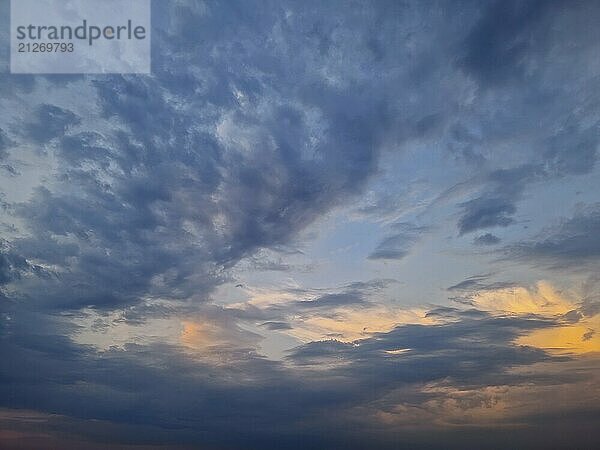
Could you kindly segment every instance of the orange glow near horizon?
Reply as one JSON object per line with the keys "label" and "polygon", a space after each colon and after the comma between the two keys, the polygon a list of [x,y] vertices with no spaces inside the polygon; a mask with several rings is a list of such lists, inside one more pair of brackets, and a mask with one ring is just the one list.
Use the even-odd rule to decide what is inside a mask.
{"label": "orange glow near horizon", "polygon": [[558,325],[550,328],[536,330],[517,339],[516,343],[539,348],[555,353],[575,353],[600,352],[600,336],[597,332],[600,328],[600,315],[586,317],[582,315],[576,323],[569,323],[563,316],[578,309],[578,304],[576,295],[558,290],[546,281],[541,281],[533,288],[529,289],[522,287],[509,288],[483,292],[476,295],[473,300],[477,308],[498,314],[533,315],[557,320]]}

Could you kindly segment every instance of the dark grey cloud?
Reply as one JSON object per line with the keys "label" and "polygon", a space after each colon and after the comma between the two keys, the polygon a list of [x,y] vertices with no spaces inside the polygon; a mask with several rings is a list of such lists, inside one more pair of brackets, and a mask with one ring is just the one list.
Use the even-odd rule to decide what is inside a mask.
{"label": "dark grey cloud", "polygon": [[465,41],[465,53],[461,61],[462,66],[484,84],[493,84],[516,79],[520,80],[526,76],[527,55],[536,44],[536,29],[546,14],[560,3],[544,0],[534,1],[509,0],[507,1],[494,1],[482,3],[482,17],[469,33]]}
{"label": "dark grey cloud", "polygon": [[[556,326],[558,322],[532,318],[493,317],[482,311],[446,308],[447,325],[407,325],[352,343],[333,341],[313,342],[294,349],[285,364],[266,360],[251,345],[218,347],[219,357],[228,360],[226,365],[216,365],[196,359],[181,348],[164,344],[132,344],[99,352],[90,346],[76,344],[64,335],[66,324],[60,319],[26,310],[16,303],[4,303],[2,313],[10,315],[0,346],[3,354],[11,354],[11,364],[0,364],[3,406],[17,409],[29,409],[63,415],[71,421],[70,433],[91,441],[114,445],[122,443],[181,445],[213,445],[235,448],[271,448],[275,440],[286,448],[318,448],[327,447],[363,448],[371,436],[355,437],[351,430],[330,434],[330,427],[344,427],[346,412],[366,404],[385,410],[398,401],[396,392],[403,391],[404,400],[423,406],[443,395],[421,391],[424,385],[452,380],[452,386],[472,389],[534,382],[531,375],[525,377],[513,369],[543,362],[569,365],[569,359],[553,357],[540,350],[514,344],[516,337],[534,330]],[[398,441],[393,431],[380,428],[376,438],[382,448],[394,448]],[[108,436],[96,435],[93,427],[99,420],[120,428],[121,432]],[[569,381],[546,372],[535,379],[537,385],[555,385]],[[315,419],[323,421],[321,426],[313,426],[307,435],[305,424]],[[264,327],[283,329],[282,323],[269,322]],[[149,429],[146,437],[139,437],[139,426]],[[580,371],[576,377],[585,380],[590,374]],[[398,349],[408,349],[400,355],[392,353]],[[369,417],[361,425],[370,429]],[[441,308],[431,312],[439,315]]]}
{"label": "dark grey cloud", "polygon": [[19,254],[14,251],[10,244],[3,240],[0,240],[0,286],[16,281],[20,280],[25,276],[32,275],[47,280],[50,276],[50,272],[38,265],[29,262]]}
{"label": "dark grey cloud", "polygon": [[595,267],[600,259],[600,242],[598,238],[600,231],[600,203],[590,205],[580,205],[576,213],[570,218],[564,219],[559,223],[548,228],[534,239],[508,246],[504,249],[508,258],[515,258],[535,264],[547,266],[556,269],[583,269]]}
{"label": "dark grey cloud", "polygon": [[[367,307],[391,281],[356,282],[333,289],[282,290],[295,300],[270,307],[225,308],[207,304],[218,286],[233,279],[231,267],[265,249],[284,249],[310,224],[360,194],[379,170],[381,151],[403,151],[405,144],[438,142],[465,163],[470,196],[460,200],[459,234],[517,223],[518,204],[531,184],[592,173],[598,157],[598,79],[589,60],[595,54],[598,8],[593,1],[566,8],[557,2],[500,2],[456,5],[389,2],[328,3],[181,2],[153,2],[153,74],[68,77],[0,74],[1,114],[0,157],[15,157],[14,145],[50,155],[53,163],[30,194],[13,204],[2,197],[2,212],[16,225],[0,250],[1,318],[0,405],[63,415],[65,422],[50,431],[76,433],[105,446],[122,443],[254,448],[480,448],[491,441],[489,428],[465,444],[464,426],[434,441],[430,430],[406,437],[368,422],[364,408],[391,414],[397,405],[414,405],[421,410],[445,398],[423,388],[435,383],[467,390],[526,384],[557,387],[587,379],[590,368],[566,374],[522,375],[513,370],[545,363],[558,367],[573,362],[514,342],[529,331],[554,327],[558,322],[536,318],[494,317],[475,309],[435,308],[428,316],[449,322],[434,326],[406,325],[358,342],[312,342],[294,349],[284,362],[270,361],[259,352],[260,336],[243,328],[249,324],[264,331],[288,331],[293,317],[334,316],[337,309]],[[131,343],[102,351],[73,341],[90,306],[93,310],[92,330],[101,333],[116,322],[142,328],[148,319],[181,315],[218,327],[218,341],[203,355],[174,344]],[[505,249],[511,258],[572,267],[596,260],[597,206],[563,222],[543,237]],[[370,259],[402,259],[429,229],[402,223],[393,225]],[[484,274],[453,285],[448,290],[467,293],[502,286]],[[591,301],[560,320],[572,324],[598,305]],[[542,447],[537,429],[519,436],[526,448]],[[575,443],[597,436],[585,420]],[[290,270],[287,264],[269,260],[255,269]],[[565,423],[565,415],[554,411],[545,429]],[[490,400],[480,392],[460,405]],[[394,191],[387,209],[400,216]],[[587,419],[597,417],[597,405],[582,410]],[[520,420],[527,425],[541,418],[525,414]],[[78,100],[82,91],[91,103],[83,107]],[[10,180],[28,182],[15,171]],[[0,49],[0,59],[7,63],[6,49]]]}
{"label": "dark grey cloud", "polygon": [[[370,302],[369,298],[397,282],[396,280],[388,279],[377,279],[364,282],[356,282],[350,283],[336,290],[332,289],[322,289],[314,291],[299,289],[289,289],[287,292],[299,297],[301,300],[294,301],[285,308],[287,314],[292,314],[297,313],[307,308],[330,309],[334,309],[346,306],[356,307]],[[311,297],[308,299],[302,299],[303,297]]]}
{"label": "dark grey cloud", "polygon": [[[586,53],[599,45],[593,22],[600,18],[600,9],[595,2],[527,1],[511,1],[481,2],[478,20],[467,33],[459,51],[459,65],[477,84],[480,101],[496,101],[496,106],[487,111],[481,107],[478,117],[459,118],[450,129],[449,148],[472,166],[478,193],[458,205],[462,210],[458,225],[459,234],[495,227],[504,227],[514,224],[519,203],[530,184],[586,174],[594,170],[598,157],[598,115],[596,91],[597,77],[593,70],[574,71],[567,67],[585,67]],[[492,152],[505,152],[521,156],[519,163],[508,163]],[[558,79],[568,79],[579,87],[576,95],[562,87]],[[556,65],[557,55],[571,63]],[[486,115],[493,110],[496,117]],[[568,49],[564,43],[571,42]]]}
{"label": "dark grey cloud", "polygon": [[296,302],[296,305],[300,307],[321,308],[332,308],[350,305],[356,305],[364,302],[365,300],[363,296],[359,292],[353,291],[342,293],[335,293],[322,295],[313,300]]}
{"label": "dark grey cloud", "polygon": [[7,151],[14,143],[7,135],[4,130],[0,128],[0,161],[8,156],[8,151]]}
{"label": "dark grey cloud", "polygon": [[511,216],[516,212],[516,207],[511,200],[504,198],[489,198],[481,197],[461,204],[464,210],[464,214],[460,219],[458,224],[460,235],[477,230],[499,226],[504,228],[515,221]]}
{"label": "dark grey cloud", "polygon": [[[31,121],[23,127],[24,138],[40,144],[58,138],[55,153],[61,164],[53,187],[39,187],[30,201],[16,205],[15,212],[31,235],[15,243],[23,257],[61,266],[61,274],[38,301],[48,306],[69,307],[91,306],[107,308],[134,303],[144,296],[167,295],[174,297],[205,296],[226,277],[223,271],[261,249],[284,245],[321,214],[359,192],[376,168],[379,141],[393,128],[392,99],[386,94],[395,81],[391,78],[374,93],[367,78],[348,79],[357,86],[347,91],[326,84],[318,73],[303,64],[292,49],[275,47],[265,50],[263,43],[283,19],[278,7],[258,16],[254,7],[240,4],[230,17],[226,7],[210,9],[212,14],[235,18],[236,27],[219,27],[192,5],[157,5],[158,14],[154,77],[108,76],[89,80],[96,91],[101,114],[91,124],[81,120],[76,113],[60,106],[45,104],[34,107]],[[280,31],[289,46],[310,54],[315,50],[300,31],[312,29],[316,17],[304,12]],[[198,73],[188,63],[198,58],[215,61]],[[378,39],[396,39],[391,30],[383,29]],[[348,57],[369,60],[372,56],[358,52]],[[201,33],[201,39],[190,48],[192,34]],[[32,292],[42,287],[33,282],[27,289]],[[248,68],[231,72],[229,67]]]}
{"label": "dark grey cloud", "polygon": [[432,309],[426,313],[425,317],[432,318],[437,318],[449,320],[459,320],[463,318],[481,319],[487,316],[487,313],[474,308],[468,309],[461,309],[454,307],[443,307],[439,306]]}
{"label": "dark grey cloud", "polygon": [[582,300],[581,310],[584,316],[593,316],[600,313],[600,296],[589,296]]}
{"label": "dark grey cloud", "polygon": [[[446,325],[411,325],[401,326],[388,333],[381,333],[371,338],[348,344],[336,341],[327,341],[310,343],[295,350],[290,357],[296,362],[304,364],[317,364],[330,359],[336,360],[346,358],[357,363],[358,369],[364,369],[376,360],[383,364],[393,366],[397,369],[398,364],[411,364],[410,352],[414,351],[416,355],[431,354],[432,368],[446,371],[451,364],[453,351],[465,350],[463,357],[470,360],[468,346],[476,353],[490,345],[500,351],[516,352],[510,359],[519,360],[519,350],[503,348],[506,343],[528,330],[548,327],[553,325],[543,320],[527,319],[495,318],[483,313],[481,317],[473,318],[458,312],[459,322]],[[528,363],[548,356],[537,350],[523,348],[523,362]],[[490,349],[490,355],[481,354],[481,369],[490,364],[484,371],[491,369],[498,362],[493,355],[494,351]],[[384,352],[407,348],[409,358],[405,360],[389,359]],[[413,374],[400,372],[409,377],[438,377],[436,370],[426,373]],[[473,346],[476,339],[481,339],[485,344]],[[459,374],[447,373],[447,376],[457,377]],[[381,381],[385,382],[386,377],[381,377]]]}
{"label": "dark grey cloud", "polygon": [[583,174],[590,173],[593,169],[596,163],[598,156],[598,150],[600,142],[600,132],[599,123],[584,129],[581,125],[569,124],[563,129],[549,139],[547,149],[543,154],[547,170],[552,174]]}
{"label": "dark grey cloud", "polygon": [[474,231],[496,227],[506,227],[514,223],[513,215],[517,212],[516,204],[520,200],[527,185],[542,177],[540,167],[530,164],[526,164],[509,169],[500,169],[494,170],[485,175],[483,183],[485,187],[481,195],[458,205],[462,211],[458,224],[459,235],[463,235]]}
{"label": "dark grey cloud", "polygon": [[[284,245],[322,214],[360,191],[376,168],[380,140],[393,129],[393,116],[387,87],[394,84],[392,77],[374,92],[367,78],[349,76],[348,83],[356,84],[352,90],[327,85],[314,67],[304,65],[295,51],[277,46],[266,49],[263,44],[278,29],[287,45],[311,55],[318,43],[306,43],[303,32],[312,28],[317,17],[304,12],[280,30],[280,7],[257,16],[254,6],[239,4],[231,16],[225,12],[229,7],[211,9],[212,13],[234,18],[238,26],[222,27],[192,5],[157,5],[156,71],[152,77],[111,75],[84,81],[95,89],[101,114],[89,123],[67,107],[49,104],[33,106],[29,121],[22,127],[21,140],[43,145],[53,140],[59,167],[52,187],[42,185],[29,200],[13,207],[29,234],[15,243],[24,258],[55,266],[62,275],[45,288],[44,300],[31,300],[47,306],[112,308],[137,302],[144,296],[167,295],[177,298],[207,296],[226,276],[223,271],[261,249]],[[359,70],[370,55],[359,52],[349,60]],[[215,61],[196,72],[189,63],[197,58]],[[32,292],[41,289],[41,284],[33,282],[22,288]],[[383,29],[381,39],[392,31]]]}
{"label": "dark grey cloud", "polygon": [[476,288],[480,287],[482,285],[481,283],[487,280],[491,277],[491,274],[485,274],[481,275],[477,275],[470,277],[463,281],[447,288],[449,291],[456,290],[460,290]]}
{"label": "dark grey cloud", "polygon": [[418,226],[407,223],[398,223],[391,226],[392,234],[384,239],[370,255],[368,258],[374,260],[380,259],[397,260],[404,258],[409,254],[411,249],[418,241],[430,228],[425,226]]}
{"label": "dark grey cloud", "polygon": [[598,124],[589,128],[583,129],[573,126],[558,131],[543,141],[540,145],[544,150],[529,163],[523,164],[510,169],[499,169],[489,172],[479,181],[483,186],[482,192],[476,197],[458,205],[462,210],[458,224],[459,234],[462,235],[479,230],[497,227],[506,227],[515,223],[514,215],[517,211],[517,205],[529,185],[570,176],[587,174],[593,171],[598,157],[599,139]]}
{"label": "dark grey cloud", "polygon": [[22,271],[27,270],[29,266],[26,260],[18,255],[2,252],[0,255],[0,285],[2,285],[19,278]]}
{"label": "dark grey cloud", "polygon": [[596,333],[596,331],[592,329],[590,329],[583,335],[582,340],[585,341],[592,339]]}
{"label": "dark grey cloud", "polygon": [[479,236],[474,239],[474,243],[477,245],[495,245],[501,242],[500,238],[490,233],[486,233]]}
{"label": "dark grey cloud", "polygon": [[63,136],[70,127],[79,123],[79,118],[71,111],[49,104],[41,104],[33,113],[32,120],[24,126],[25,137],[39,143],[44,143],[50,141],[51,139]]}
{"label": "dark grey cloud", "polygon": [[459,291],[467,293],[468,292],[485,291],[503,289],[515,286],[516,283],[504,281],[493,281],[491,280],[494,274],[481,274],[472,276],[458,283],[447,288],[448,291]]}
{"label": "dark grey cloud", "polygon": [[[9,155],[9,149],[15,145],[15,141],[11,140],[2,128],[0,128],[0,162],[6,160]],[[0,164],[0,168],[4,170],[7,175],[12,176],[16,176],[20,173],[10,164]]]}
{"label": "dark grey cloud", "polygon": [[231,307],[227,309],[230,314],[239,320],[251,322],[263,322],[262,325],[270,328],[270,324],[276,324],[273,326],[285,325],[294,319],[303,318],[310,318],[316,311],[320,316],[336,317],[336,310],[347,308],[355,308],[367,307],[377,302],[376,296],[384,290],[398,282],[392,279],[375,279],[362,282],[353,282],[337,288],[306,289],[298,288],[281,289],[282,295],[291,296],[294,300],[283,303],[277,303],[261,308],[247,304],[243,309]]}
{"label": "dark grey cloud", "polygon": [[263,326],[269,329],[270,330],[287,330],[292,328],[291,325],[285,322],[275,322],[271,321],[269,322],[264,322],[264,323],[260,325]]}

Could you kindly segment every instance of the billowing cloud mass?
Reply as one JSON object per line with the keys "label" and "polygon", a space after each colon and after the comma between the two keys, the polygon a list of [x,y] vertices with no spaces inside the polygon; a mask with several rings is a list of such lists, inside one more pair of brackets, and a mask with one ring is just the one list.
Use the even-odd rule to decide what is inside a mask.
{"label": "billowing cloud mass", "polygon": [[600,141],[600,4],[594,1],[376,2],[209,2],[186,0],[152,3],[152,73],[148,75],[9,75],[7,53],[0,49],[0,283],[0,448],[364,449],[369,448],[594,448],[600,445],[597,423],[600,416],[600,169],[597,163]]}

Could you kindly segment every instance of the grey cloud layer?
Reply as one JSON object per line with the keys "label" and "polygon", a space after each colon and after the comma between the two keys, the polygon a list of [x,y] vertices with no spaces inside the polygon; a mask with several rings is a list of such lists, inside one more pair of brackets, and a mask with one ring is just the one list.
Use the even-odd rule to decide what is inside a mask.
{"label": "grey cloud layer", "polygon": [[417,226],[405,223],[398,223],[391,226],[393,234],[385,238],[377,247],[373,253],[369,255],[369,259],[388,259],[392,260],[397,259],[401,259],[408,255],[412,246],[430,229],[425,226]]}
{"label": "grey cloud layer", "polygon": [[[445,394],[429,392],[425,387],[433,383],[448,383],[474,392],[488,386],[516,386],[534,381],[533,376],[514,373],[513,368],[546,362],[569,365],[569,358],[552,357],[540,350],[516,345],[512,341],[523,333],[558,325],[553,321],[531,318],[492,317],[483,312],[448,309],[442,313],[450,322],[436,326],[408,325],[353,343],[333,341],[314,342],[297,348],[290,354],[286,365],[266,360],[250,348],[220,348],[221,357],[227,359],[227,364],[217,366],[196,360],[178,348],[165,345],[129,345],[122,349],[111,349],[100,354],[91,348],[74,344],[61,335],[46,334],[51,331],[42,327],[34,331],[29,327],[37,321],[35,315],[21,317],[16,313],[1,344],[3,354],[11,354],[11,365],[2,365],[2,396],[5,406],[21,409],[38,409],[82,419],[92,418],[129,426],[121,436],[124,442],[136,435],[136,427],[149,427],[147,438],[137,438],[139,443],[161,441],[172,444],[200,442],[247,448],[269,448],[275,440],[285,448],[321,448],[326,445],[361,448],[371,440],[370,427],[380,429],[374,437],[382,449],[396,446],[393,428],[383,429],[368,416],[357,422],[366,433],[350,444],[352,434],[330,434],[343,424],[331,419],[337,415],[342,420],[352,409],[366,405],[384,411],[397,405],[396,390],[404,390],[400,400],[426,409],[428,402],[443,400]],[[581,370],[576,376],[541,374],[534,379],[537,387],[586,380],[592,375]],[[99,442],[107,442],[106,437],[94,436],[94,425],[82,422],[73,431]],[[307,429],[301,424],[321,419],[321,425]],[[484,400],[473,398],[473,408]],[[402,354],[387,353],[406,348]]]}
{"label": "grey cloud layer", "polygon": [[533,239],[515,244],[504,249],[508,258],[519,259],[557,269],[576,269],[597,268],[600,258],[600,214],[600,203],[589,205],[579,205],[575,214],[548,228]]}
{"label": "grey cloud layer", "polygon": [[[50,104],[35,105],[20,133],[20,140],[54,149],[61,162],[53,187],[39,187],[30,201],[14,206],[14,214],[24,221],[31,236],[12,243],[26,258],[63,268],[55,284],[45,288],[44,305],[110,307],[169,292],[181,297],[209,291],[221,278],[220,271],[259,249],[283,244],[319,215],[360,190],[375,167],[379,142],[392,124],[393,105],[385,93],[395,80],[391,77],[374,90],[362,73],[344,75],[340,81],[354,86],[350,90],[327,84],[313,66],[298,63],[295,50],[274,46],[265,51],[262,41],[281,38],[290,46],[310,54],[319,42],[307,43],[303,32],[295,34],[284,27],[308,28],[314,18],[299,16],[291,23],[280,22],[279,7],[260,17],[260,25],[240,19],[235,30],[214,25],[215,18],[192,13],[194,8],[179,5],[164,13],[178,25],[158,33],[157,50],[162,50],[153,78],[112,76],[92,81],[101,110],[100,116],[87,123],[73,111]],[[363,62],[378,64],[368,47],[346,69],[359,69]],[[201,56],[212,64],[198,72],[174,61],[192,61]],[[238,5],[240,17],[255,17],[252,5]],[[186,34],[196,32],[195,21],[203,36],[199,42]],[[238,53],[219,47],[239,45]],[[226,66],[249,67],[232,73]],[[226,14],[215,6],[210,14]],[[35,281],[30,291],[41,289]],[[74,296],[73,286],[82,287]]]}
{"label": "grey cloud layer", "polygon": [[[537,379],[513,374],[510,369],[544,363],[569,364],[573,361],[513,343],[520,334],[557,325],[553,320],[492,317],[480,311],[436,310],[430,314],[449,319],[447,324],[402,326],[359,342],[317,341],[296,348],[284,361],[269,361],[257,350],[260,337],[239,327],[239,320],[270,331],[289,330],[289,316],[367,305],[390,282],[352,283],[328,291],[291,290],[298,300],[273,308],[224,309],[207,305],[216,288],[232,277],[230,268],[264,249],[283,247],[317,219],[356,198],[378,172],[381,153],[401,151],[412,142],[439,143],[463,170],[472,195],[459,201],[458,234],[515,224],[519,202],[532,184],[590,173],[597,161],[600,88],[595,68],[584,64],[598,51],[597,28],[600,10],[595,2],[520,2],[450,3],[343,2],[154,2],[153,76],[45,77],[0,75],[0,94],[6,107],[0,118],[0,175],[20,183],[19,172],[10,170],[23,148],[54,162],[25,201],[0,200],[7,236],[0,247],[1,329],[1,405],[112,422],[125,428],[119,440],[134,442],[141,426],[152,430],[139,443],[161,442],[246,448],[312,448],[398,447],[393,427],[376,432],[380,424],[369,415],[358,421],[355,435],[346,414],[360,407],[381,415],[404,402],[425,410],[429,400],[444,400],[423,386],[444,383],[475,389],[533,382],[554,385],[581,380],[551,373]],[[229,330],[233,342],[218,343],[225,364],[197,359],[178,345],[132,344],[104,351],[72,341],[78,329],[74,322],[88,307],[100,315],[122,310],[121,320],[139,328],[150,318],[194,313]],[[508,254],[530,264],[571,265],[598,259],[598,205],[584,209],[537,240],[506,247]],[[395,223],[369,257],[374,260],[401,260],[432,227]],[[491,285],[486,274],[452,286],[450,291],[466,291]],[[421,434],[406,446],[440,445]],[[94,435],[84,422],[76,430],[105,444],[106,436]],[[477,243],[498,244],[494,234],[483,234]],[[83,109],[77,99],[80,93],[93,101]],[[36,89],[48,90],[44,101],[36,100]]]}

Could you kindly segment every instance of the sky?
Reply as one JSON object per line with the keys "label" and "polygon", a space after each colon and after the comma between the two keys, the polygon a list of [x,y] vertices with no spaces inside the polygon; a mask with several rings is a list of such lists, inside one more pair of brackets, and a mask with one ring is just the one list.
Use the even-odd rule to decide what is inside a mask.
{"label": "sky", "polygon": [[[0,48],[0,447],[8,449],[447,449],[488,448],[569,449],[600,448],[600,306],[600,3],[595,1],[172,1],[152,3],[152,73],[148,75],[10,75],[7,48]],[[0,15],[6,23],[9,2],[1,1]],[[9,39],[3,24],[0,39]]]}

